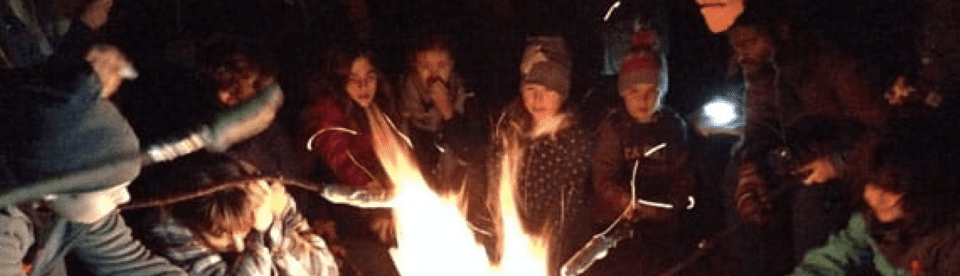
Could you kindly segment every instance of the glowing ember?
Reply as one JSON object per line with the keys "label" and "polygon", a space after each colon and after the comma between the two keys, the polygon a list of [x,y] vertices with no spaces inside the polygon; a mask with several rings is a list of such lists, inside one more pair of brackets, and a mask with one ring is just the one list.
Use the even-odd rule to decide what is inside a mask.
{"label": "glowing ember", "polygon": [[408,276],[455,275],[522,275],[526,276],[547,275],[547,248],[541,239],[527,235],[522,229],[514,202],[514,179],[519,152],[516,148],[504,158],[499,200],[501,217],[499,240],[502,250],[499,264],[492,264],[488,259],[484,246],[477,242],[465,216],[465,209],[458,207],[462,201],[458,195],[438,195],[430,189],[420,172],[410,151],[409,143],[401,138],[396,130],[383,114],[375,110],[368,113],[377,154],[394,185],[393,211],[397,235],[398,247],[390,252],[400,274]]}

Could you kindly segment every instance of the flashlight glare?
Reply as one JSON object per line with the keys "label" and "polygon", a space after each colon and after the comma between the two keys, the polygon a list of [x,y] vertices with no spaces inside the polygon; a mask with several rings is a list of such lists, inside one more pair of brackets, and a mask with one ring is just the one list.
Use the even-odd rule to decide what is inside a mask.
{"label": "flashlight glare", "polygon": [[703,108],[703,112],[709,120],[709,123],[714,126],[722,126],[732,122],[737,118],[736,109],[734,104],[726,100],[720,99],[715,99],[707,103]]}

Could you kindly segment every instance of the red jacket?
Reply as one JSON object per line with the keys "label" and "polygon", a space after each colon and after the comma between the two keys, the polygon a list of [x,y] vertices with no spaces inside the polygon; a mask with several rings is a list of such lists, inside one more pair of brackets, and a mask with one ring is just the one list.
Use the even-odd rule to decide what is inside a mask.
{"label": "red jacket", "polygon": [[372,145],[372,140],[369,131],[360,129],[358,122],[354,122],[352,118],[348,117],[334,102],[328,99],[323,99],[304,110],[304,118],[305,129],[308,136],[306,142],[306,146],[309,151],[319,154],[336,175],[338,179],[346,184],[354,186],[363,186],[376,179],[375,175],[379,175],[382,170]]}

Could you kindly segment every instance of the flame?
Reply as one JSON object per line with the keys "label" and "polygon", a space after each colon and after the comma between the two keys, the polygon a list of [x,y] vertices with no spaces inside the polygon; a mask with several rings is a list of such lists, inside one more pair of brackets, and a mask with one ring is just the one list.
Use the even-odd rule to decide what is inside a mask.
{"label": "flame", "polygon": [[535,276],[548,274],[547,257],[548,248],[544,239],[526,234],[521,225],[514,198],[514,187],[519,149],[513,147],[503,160],[498,200],[500,213],[499,235],[498,239],[501,249],[499,263],[493,263],[488,259],[485,247],[477,241],[460,203],[464,202],[460,194],[437,194],[428,185],[416,164],[409,142],[403,139],[386,116],[374,109],[367,113],[370,120],[375,149],[388,176],[393,184],[393,213],[397,236],[397,246],[390,253],[400,274],[405,276],[460,275],[492,276],[497,275],[514,275]]}

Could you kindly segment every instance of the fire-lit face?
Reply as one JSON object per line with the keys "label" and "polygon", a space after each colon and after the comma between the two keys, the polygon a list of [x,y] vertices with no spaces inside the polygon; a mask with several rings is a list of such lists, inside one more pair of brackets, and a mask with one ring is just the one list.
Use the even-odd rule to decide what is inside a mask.
{"label": "fire-lit face", "polygon": [[709,30],[714,33],[719,33],[727,30],[743,12],[744,8],[744,0],[695,0],[705,21]]}
{"label": "fire-lit face", "polygon": [[902,205],[903,194],[892,192],[871,184],[867,184],[864,188],[863,197],[868,206],[870,207],[878,221],[884,223],[892,222],[904,217],[904,211]]}
{"label": "fire-lit face", "polygon": [[212,235],[208,233],[201,233],[201,237],[210,248],[217,252],[242,252],[245,248],[244,240],[245,240],[250,231],[246,230],[247,231],[239,231],[228,233],[224,233],[216,235]]}
{"label": "fire-lit face", "polygon": [[234,63],[237,68],[227,71],[227,70],[215,72],[213,76],[223,87],[218,91],[217,95],[221,104],[228,107],[232,107],[253,98],[258,93],[258,82],[263,76],[258,73],[254,65],[245,57],[235,57]]}
{"label": "fire-lit face", "polygon": [[350,69],[350,74],[347,81],[345,89],[348,94],[353,101],[362,107],[368,107],[372,102],[376,93],[378,76],[372,64],[368,58],[361,56],[354,60]]}
{"label": "fire-lit face", "polygon": [[775,52],[773,39],[769,34],[754,26],[738,26],[729,31],[729,40],[734,52],[737,61],[747,75],[752,75],[760,71],[765,66],[771,66]]}
{"label": "fire-lit face", "polygon": [[526,110],[531,113],[535,121],[543,121],[548,120],[559,114],[559,111],[563,101],[563,98],[557,91],[550,89],[543,85],[534,83],[527,83],[522,86],[522,95]]}
{"label": "fire-lit face", "polygon": [[74,222],[88,224],[101,220],[115,210],[120,205],[129,202],[130,196],[127,188],[131,182],[126,183],[109,188],[101,190],[83,193],[71,194],[54,194],[48,201],[52,209],[60,216]]}
{"label": "fire-lit face", "polygon": [[454,62],[447,50],[441,49],[432,49],[423,51],[417,53],[415,59],[415,69],[418,75],[420,81],[425,87],[429,87],[435,84],[437,81],[448,82],[453,71],[454,66]]}
{"label": "fire-lit face", "polygon": [[660,106],[660,99],[658,87],[656,84],[650,83],[639,83],[622,91],[619,92],[624,101],[627,110],[631,117],[637,121],[643,123],[652,121],[654,115]]}

